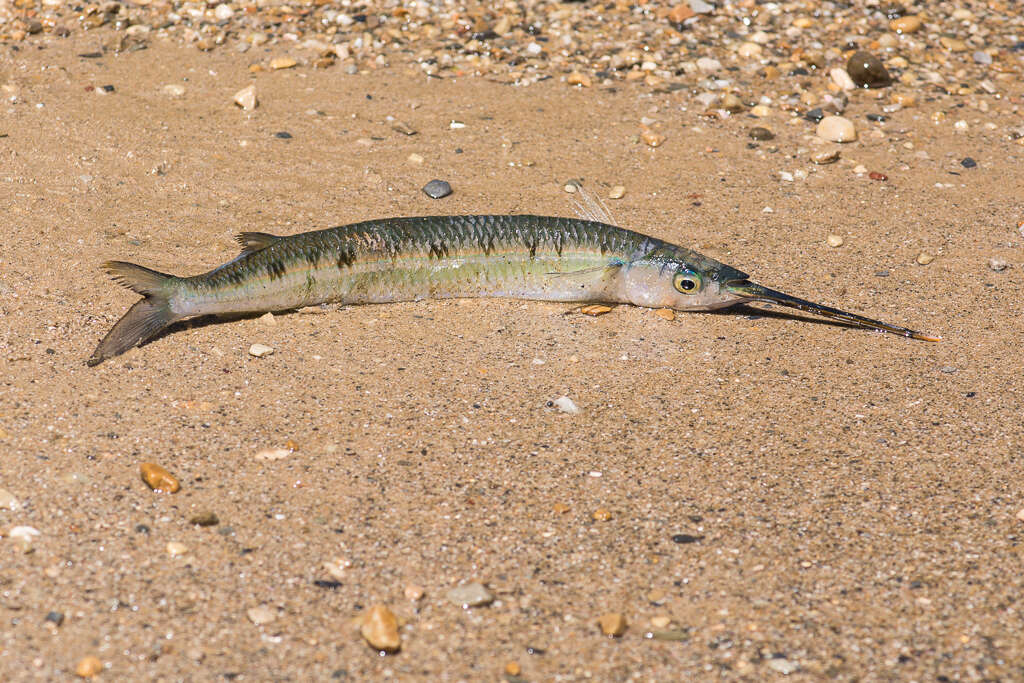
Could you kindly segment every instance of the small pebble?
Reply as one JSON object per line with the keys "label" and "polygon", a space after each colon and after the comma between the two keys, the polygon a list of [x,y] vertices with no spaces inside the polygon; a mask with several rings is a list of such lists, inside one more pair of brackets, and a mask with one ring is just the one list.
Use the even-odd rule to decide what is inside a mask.
{"label": "small pebble", "polygon": [[663,319],[667,321],[675,321],[675,314],[674,309],[664,308],[654,310],[654,314]]}
{"label": "small pebble", "polygon": [[846,70],[838,67],[837,67],[830,70],[831,81],[842,90],[849,91],[855,90],[857,86]]}
{"label": "small pebble", "polygon": [[389,653],[397,652],[402,647],[397,618],[385,605],[378,604],[370,608],[363,618],[360,628],[361,635],[371,647],[379,651]]}
{"label": "small pebble", "polygon": [[64,613],[55,611],[51,611],[46,615],[45,620],[46,622],[51,623],[58,627],[62,626],[64,622],[65,617]]}
{"label": "small pebble", "polygon": [[808,111],[804,114],[804,118],[815,123],[818,123],[826,116],[821,108],[815,108]]}
{"label": "small pebble", "polygon": [[281,448],[259,450],[254,456],[254,459],[261,461],[273,461],[285,458],[291,455],[293,451],[289,449]]}
{"label": "small pebble", "polygon": [[395,121],[391,127],[394,131],[406,136],[413,136],[418,134],[418,131],[405,122],[399,121]]}
{"label": "small pebble", "polygon": [[608,198],[613,200],[617,199],[621,199],[625,195],[626,189],[623,185],[618,185],[611,188],[608,194]]}
{"label": "small pebble", "polygon": [[253,343],[247,352],[252,356],[259,358],[265,357],[273,354],[275,350],[273,347],[258,343]]}
{"label": "small pebble", "polygon": [[751,108],[750,114],[758,118],[764,118],[769,116],[771,112],[770,108],[763,104],[759,104]]}
{"label": "small pebble", "polygon": [[259,322],[267,326],[276,326],[277,322],[275,317],[272,312],[268,312],[258,318]]}
{"label": "small pebble", "polygon": [[947,50],[953,52],[963,52],[967,50],[967,44],[963,40],[949,36],[942,36],[939,40],[940,44]]}
{"label": "small pebble", "polygon": [[609,521],[612,517],[611,513],[608,509],[604,508],[598,508],[593,512],[592,517],[595,521],[601,521],[599,522]]}
{"label": "small pebble", "polygon": [[167,542],[166,551],[171,557],[176,557],[184,555],[188,553],[188,547],[183,543],[175,541]]}
{"label": "small pebble", "polygon": [[571,508],[567,504],[559,502],[560,503],[555,503],[552,507],[552,511],[558,514],[564,514],[570,511]]}
{"label": "small pebble", "polygon": [[620,613],[608,613],[598,617],[598,624],[601,631],[604,635],[612,637],[619,637],[623,635],[627,628],[627,622],[625,617]]}
{"label": "small pebble", "polygon": [[670,538],[674,543],[681,544],[687,544],[696,543],[704,539],[704,537],[699,535],[685,534],[675,534]]}
{"label": "small pebble", "polygon": [[521,667],[516,661],[510,661],[505,664],[504,670],[506,675],[516,677],[520,675],[522,671]]}
{"label": "small pebble", "polygon": [[279,57],[272,59],[269,65],[272,70],[278,70],[291,68],[296,66],[297,64],[296,60],[288,57]]}
{"label": "small pebble", "polygon": [[12,528],[7,531],[7,536],[17,543],[22,551],[27,553],[32,550],[32,542],[42,534],[35,528],[30,526],[20,525]]}
{"label": "small pebble", "polygon": [[788,675],[794,673],[799,670],[799,666],[795,663],[783,658],[768,659],[767,666],[774,671],[783,675]]}
{"label": "small pebble", "polygon": [[185,86],[178,84],[170,84],[164,86],[162,89],[162,93],[171,97],[183,97],[186,91]]}
{"label": "small pebble", "polygon": [[660,629],[664,629],[668,627],[671,623],[671,618],[663,615],[659,615],[651,618],[650,623],[653,628]]}
{"label": "small pebble", "polygon": [[490,604],[494,601],[494,597],[483,584],[475,582],[458,586],[445,593],[448,601],[465,609],[472,607],[486,606]]}
{"label": "small pebble", "polygon": [[414,602],[421,600],[425,593],[424,589],[420,586],[415,584],[410,584],[404,588],[404,594],[407,599]]}
{"label": "small pebble", "polygon": [[925,266],[930,264],[935,260],[935,256],[927,252],[922,251],[917,255],[916,262],[920,265]]}
{"label": "small pebble", "polygon": [[1007,269],[1009,265],[1006,261],[999,259],[993,258],[988,260],[988,265],[990,269],[996,272],[1001,272]]}
{"label": "small pebble", "polygon": [[868,175],[871,180],[880,181],[887,181],[888,179],[887,175],[879,172],[872,171]]}
{"label": "small pebble", "polygon": [[640,136],[644,143],[651,147],[658,147],[665,142],[666,138],[667,137],[647,128],[642,129],[641,136]]}
{"label": "small pebble", "polygon": [[439,199],[447,196],[452,193],[452,189],[449,183],[442,180],[434,179],[427,183],[422,189],[423,192],[433,199]]}
{"label": "small pebble", "polygon": [[270,623],[277,619],[277,611],[264,605],[261,605],[247,610],[246,615],[252,623],[258,626]]}
{"label": "small pebble", "polygon": [[953,374],[957,372],[957,368],[953,366],[944,366],[939,370],[945,374]]}
{"label": "small pebble", "polygon": [[180,488],[180,484],[178,480],[165,469],[156,463],[141,463],[139,467],[141,478],[152,490],[167,493],[176,493]]}
{"label": "small pebble", "polygon": [[567,83],[572,86],[591,87],[592,83],[591,78],[585,74],[575,71],[567,76]]}
{"label": "small pebble", "polygon": [[812,162],[819,165],[824,165],[834,163],[840,159],[840,152],[837,150],[830,151],[822,152],[812,156]]}
{"label": "small pebble", "polygon": [[258,105],[258,98],[257,100],[255,85],[251,85],[236,92],[233,99],[235,103],[245,111],[253,111]]}
{"label": "small pebble", "polygon": [[828,246],[835,248],[841,247],[844,243],[844,238],[837,234],[829,234],[826,239]]}
{"label": "small pebble", "polygon": [[973,158],[969,157],[965,157],[960,163],[962,167],[967,168],[974,168],[977,166],[977,162]]}
{"label": "small pebble", "polygon": [[597,316],[605,314],[613,310],[612,307],[601,304],[590,304],[582,306],[578,309],[581,314],[592,316]]}
{"label": "small pebble", "polygon": [[98,657],[90,655],[83,658],[76,664],[75,671],[75,675],[81,678],[93,678],[100,674],[103,669],[103,665],[101,661]]}
{"label": "small pebble", "polygon": [[5,489],[0,489],[0,509],[6,509],[12,511],[17,511],[21,506],[20,501],[11,493]]}
{"label": "small pebble", "polygon": [[750,129],[748,136],[752,139],[759,141],[768,141],[776,138],[773,132],[767,128],[758,126]]}
{"label": "small pebble", "polygon": [[1022,508],[1015,515],[1017,520],[1024,522],[1024,508]]}
{"label": "small pebble", "polygon": [[196,514],[189,518],[189,523],[195,525],[203,527],[215,526],[219,524],[219,519],[217,515],[211,511],[204,511]]}
{"label": "small pebble", "polygon": [[846,71],[856,86],[863,88],[878,88],[890,85],[891,77],[886,68],[878,58],[866,51],[857,51],[849,59],[846,66]]}
{"label": "small pebble", "polygon": [[722,97],[721,104],[720,103],[721,108],[732,113],[740,113],[743,109],[743,105],[739,97],[731,93],[729,93]]}
{"label": "small pebble", "polygon": [[919,16],[915,15],[906,15],[892,20],[889,25],[890,30],[898,34],[907,34],[915,32],[921,28],[923,22]]}
{"label": "small pebble", "polygon": [[697,59],[696,65],[699,70],[704,73],[714,73],[722,70],[722,65],[720,61],[706,56],[704,56]]}
{"label": "small pebble", "polygon": [[576,404],[568,396],[561,396],[553,401],[552,404],[560,410],[565,413],[573,415],[577,414],[581,411]]}
{"label": "small pebble", "polygon": [[293,138],[292,133],[285,131],[279,131],[274,133],[274,137],[280,139],[288,140]]}
{"label": "small pebble", "polygon": [[644,634],[645,638],[661,641],[670,642],[679,642],[689,640],[689,634],[686,630],[678,629],[672,629],[670,630],[656,630]]}
{"label": "small pebble", "polygon": [[411,153],[406,159],[411,163],[418,164],[422,164],[424,161],[424,157],[417,153]]}
{"label": "small pebble", "polygon": [[853,122],[846,118],[832,115],[834,116],[825,116],[818,124],[816,131],[817,137],[833,142],[837,142],[844,143],[851,142],[857,139],[857,133]]}

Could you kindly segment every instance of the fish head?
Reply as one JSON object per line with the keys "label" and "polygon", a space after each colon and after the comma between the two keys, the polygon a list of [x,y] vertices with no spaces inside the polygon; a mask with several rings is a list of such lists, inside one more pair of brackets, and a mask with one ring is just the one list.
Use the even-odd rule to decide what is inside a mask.
{"label": "fish head", "polygon": [[749,299],[744,293],[730,286],[736,283],[748,281],[748,275],[736,269],[690,250],[672,247],[654,252],[629,263],[623,274],[625,298],[634,305],[656,308],[668,308],[682,311],[709,310],[721,308]]}

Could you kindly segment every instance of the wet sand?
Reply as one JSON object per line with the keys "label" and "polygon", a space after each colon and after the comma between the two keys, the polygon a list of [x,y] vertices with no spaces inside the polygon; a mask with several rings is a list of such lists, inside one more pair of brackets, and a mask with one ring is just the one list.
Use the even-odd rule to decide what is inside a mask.
{"label": "wet sand", "polygon": [[[862,133],[834,165],[813,165],[815,124],[801,119],[704,116],[684,92],[657,91],[639,82],[575,89],[556,78],[519,89],[480,78],[432,79],[401,65],[363,74],[303,67],[249,74],[253,56],[153,42],[147,50],[83,59],[97,39],[75,33],[62,42],[4,52],[2,74],[19,92],[0,118],[5,236],[0,258],[0,487],[13,497],[0,521],[0,678],[68,679],[85,656],[98,657],[104,680],[500,680],[551,680],[808,679],[1005,680],[1024,676],[1021,618],[1021,339],[1024,149],[1008,132],[1021,123],[1019,82],[987,111],[928,97],[873,124],[875,93],[856,91],[845,113]],[[753,307],[663,320],[648,310],[622,306],[599,318],[567,314],[567,305],[501,300],[436,301],[322,310],[179,326],[151,343],[92,369],[83,360],[136,296],[106,279],[98,264],[113,257],[181,275],[201,272],[236,256],[232,235],[245,229],[286,234],[384,216],[460,213],[573,213],[564,185],[572,178],[604,197],[617,184],[627,192],[609,205],[619,224],[699,249],[773,288],[944,337],[934,345]],[[380,602],[401,620],[401,652],[382,658],[358,634],[359,617]],[[138,474],[142,462],[158,462],[182,482],[173,496],[149,490]],[[493,603],[465,610],[446,599],[448,590],[474,580],[488,587]],[[620,639],[601,635],[597,618],[620,612],[630,624]],[[232,103],[233,93],[255,81],[261,106],[245,113]],[[432,201],[419,188],[435,177],[451,182],[453,195]],[[666,138],[657,148],[638,140],[644,117]],[[9,533],[21,525],[40,532],[27,547]],[[549,403],[564,394],[581,408],[570,416]],[[755,144],[747,132],[769,126],[776,139]],[[248,355],[254,342],[276,349],[264,359]],[[211,511],[219,523],[204,528],[189,521]],[[289,451],[276,461],[255,457],[269,448]],[[163,92],[168,83],[186,86],[181,98]],[[419,132],[396,133],[389,115]]]}

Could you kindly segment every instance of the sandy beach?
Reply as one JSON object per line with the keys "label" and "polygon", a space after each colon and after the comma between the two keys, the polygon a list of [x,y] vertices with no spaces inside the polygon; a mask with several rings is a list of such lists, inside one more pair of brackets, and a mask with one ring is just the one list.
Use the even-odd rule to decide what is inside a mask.
{"label": "sandy beach", "polygon": [[[1024,284],[1024,26],[1011,3],[856,3],[816,11],[818,3],[641,5],[541,4],[527,8],[430,6],[131,4],[81,8],[19,1],[0,11],[0,190],[5,224],[0,259],[0,675],[4,680],[425,680],[474,681],[865,680],[968,681],[1024,679],[1021,606],[1024,517],[1021,384]],[[559,303],[477,299],[309,309],[266,317],[192,321],[93,369],[83,362],[137,296],[108,279],[99,264],[113,258],[180,275],[200,273],[236,257],[239,231],[289,234],[387,216],[493,213],[572,215],[575,182],[606,202],[617,224],[699,250],[782,292],[941,336],[939,343],[910,340],[759,305],[666,318],[629,305],[592,318]],[[877,56],[891,82],[877,88],[843,88],[857,49]],[[174,494],[150,489],[139,474],[142,463],[160,464],[181,486]],[[836,143],[819,125],[829,115],[851,123],[857,139]],[[452,195],[433,200],[420,189],[434,178],[450,182]],[[250,85],[257,105],[247,110],[234,101]],[[398,652],[382,654],[379,639],[398,637]],[[554,403],[563,396],[579,408],[571,415]]]}

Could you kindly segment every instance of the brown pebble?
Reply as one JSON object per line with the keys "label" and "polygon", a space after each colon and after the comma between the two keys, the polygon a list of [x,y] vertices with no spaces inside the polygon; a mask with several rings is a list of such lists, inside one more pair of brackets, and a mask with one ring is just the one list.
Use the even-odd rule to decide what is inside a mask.
{"label": "brown pebble", "polygon": [[592,516],[595,521],[607,521],[611,519],[612,515],[608,509],[604,508],[599,508],[595,510]]}
{"label": "brown pebble", "polygon": [[601,630],[604,635],[614,637],[618,637],[624,634],[627,627],[627,623],[625,617],[620,613],[608,613],[598,617],[598,623]]}
{"label": "brown pebble", "polygon": [[78,662],[75,668],[75,674],[81,678],[93,678],[102,672],[103,666],[102,662],[98,657],[90,655],[83,658]]}
{"label": "brown pebble", "polygon": [[640,136],[644,143],[651,147],[657,147],[664,143],[667,138],[663,135],[659,134],[652,130],[645,127],[642,131],[641,136]]}
{"label": "brown pebble", "polygon": [[152,490],[168,493],[175,493],[180,489],[180,485],[177,479],[165,469],[159,465],[154,463],[142,463],[140,466],[140,473],[143,480]]}
{"label": "brown pebble", "polygon": [[360,630],[363,637],[374,649],[390,653],[397,652],[401,646],[401,641],[398,629],[398,621],[394,614],[384,605],[379,604],[372,606],[363,619]]}
{"label": "brown pebble", "polygon": [[654,310],[655,315],[667,321],[675,321],[675,312],[671,309],[665,308]]}
{"label": "brown pebble", "polygon": [[892,102],[903,107],[912,107],[916,105],[917,99],[916,95],[909,93],[894,93],[891,98]]}
{"label": "brown pebble", "polygon": [[891,20],[889,25],[889,29],[898,34],[907,34],[912,33],[920,29],[923,23],[921,19],[918,15],[908,15]]}
{"label": "brown pebble", "polygon": [[857,87],[868,88],[878,88],[888,86],[892,80],[888,71],[879,59],[867,51],[857,51],[849,59],[845,69]]}
{"label": "brown pebble", "polygon": [[407,585],[404,590],[404,594],[406,598],[412,601],[418,601],[423,598],[425,591],[421,586],[414,584]]}
{"label": "brown pebble", "polygon": [[673,23],[681,23],[695,16],[694,10],[690,7],[689,3],[680,3],[672,8],[668,15],[669,20]]}
{"label": "brown pebble", "polygon": [[517,662],[513,661],[509,661],[504,668],[505,673],[510,676],[519,676],[522,670],[520,666]]}
{"label": "brown pebble", "polygon": [[219,524],[219,519],[217,515],[211,511],[204,511],[196,514],[189,518],[189,523],[203,527],[215,526]]}
{"label": "brown pebble", "polygon": [[882,173],[873,171],[869,173],[869,177],[871,180],[882,181],[887,181],[888,177]]}
{"label": "brown pebble", "polygon": [[574,71],[567,78],[567,83],[574,86],[591,87],[592,83],[591,78],[585,74]]}
{"label": "brown pebble", "polygon": [[552,511],[558,514],[564,514],[570,511],[570,506],[560,502],[556,503],[552,506]]}
{"label": "brown pebble", "polygon": [[272,59],[269,65],[271,69],[275,70],[286,69],[294,67],[297,65],[296,60],[288,57],[279,57]]}
{"label": "brown pebble", "polygon": [[591,304],[583,306],[579,309],[580,313],[591,316],[597,316],[605,314],[611,311],[613,307],[601,304]]}
{"label": "brown pebble", "polygon": [[932,254],[923,251],[919,253],[915,261],[920,265],[925,266],[933,262],[935,258]]}

